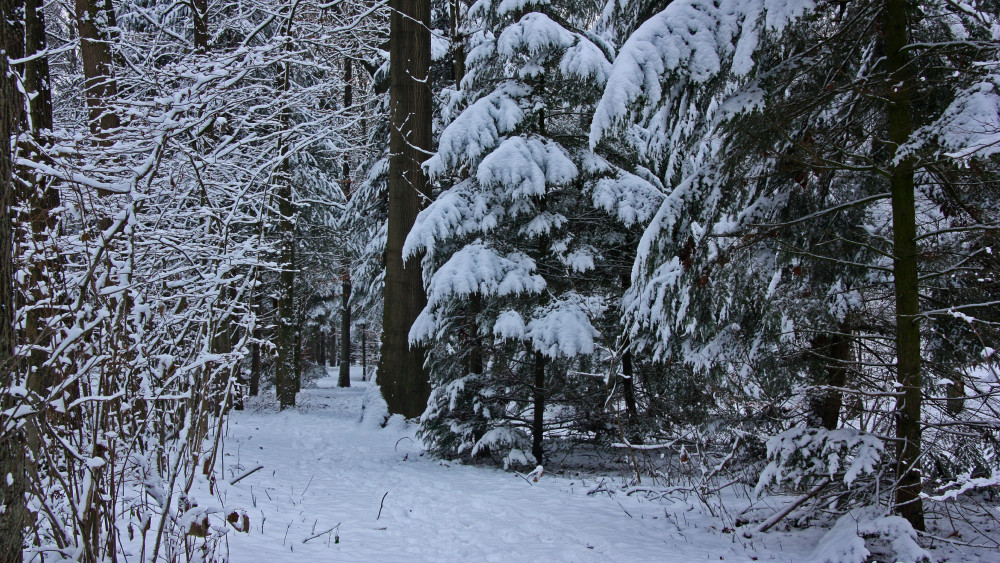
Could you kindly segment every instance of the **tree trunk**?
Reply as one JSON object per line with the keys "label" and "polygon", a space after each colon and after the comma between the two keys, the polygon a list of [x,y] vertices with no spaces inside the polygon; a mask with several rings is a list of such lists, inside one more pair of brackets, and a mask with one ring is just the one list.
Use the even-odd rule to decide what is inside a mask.
{"label": "tree trunk", "polygon": [[330,336],[330,349],[329,365],[332,367],[336,367],[338,364],[338,357],[339,355],[338,350],[338,346],[337,331],[333,329]]}
{"label": "tree trunk", "polygon": [[[625,333],[624,352],[622,359],[622,379],[623,395],[625,400],[627,417],[631,420],[635,419],[637,415],[637,409],[635,395],[635,388],[633,358],[631,350],[631,343],[627,332]],[[630,275],[626,273],[621,275],[621,281],[623,293],[628,290],[631,284],[631,279]]]}
{"label": "tree trunk", "polygon": [[294,305],[295,275],[295,255],[294,210],[291,198],[291,186],[289,178],[279,178],[280,185],[277,193],[279,212],[278,230],[281,237],[280,258],[281,270],[279,278],[276,345],[277,351],[275,381],[276,392],[281,410],[295,405],[295,361],[296,327]]}
{"label": "tree trunk", "polygon": [[[257,396],[259,393],[259,386],[261,371],[261,358],[260,345],[257,341],[251,344],[251,360],[249,384],[249,396]],[[259,338],[259,335],[255,334],[255,338]]]}
{"label": "tree trunk", "polygon": [[461,25],[461,14],[462,4],[461,0],[452,0],[450,8],[451,15],[450,19],[452,48],[453,70],[456,89],[461,89],[461,83],[464,78],[466,69],[466,58],[464,41],[464,37],[460,31]]}
{"label": "tree trunk", "polygon": [[[344,267],[341,296],[341,355],[343,359],[340,365],[338,383],[338,387],[350,387],[351,343],[351,310],[350,299],[352,288],[350,276],[350,264],[345,260]],[[351,108],[353,101],[352,78],[352,63],[350,59],[344,58],[344,109]],[[345,156],[343,163],[342,188],[346,199],[349,200],[351,195],[351,170],[349,158]]]}
{"label": "tree trunk", "polygon": [[[840,333],[824,334],[816,338],[813,343],[813,351],[824,358],[823,378],[822,385],[837,388],[843,388],[847,383],[848,366],[853,360],[852,339],[846,327],[840,327]],[[833,430],[838,427],[843,401],[843,393],[836,389],[824,389],[816,394],[812,399],[811,407],[815,421],[827,430]]]}
{"label": "tree trunk", "polygon": [[[920,352],[918,273],[914,185],[914,164],[912,158],[906,157],[890,164],[890,182],[893,223],[894,285],[896,306],[897,390],[900,394],[895,409],[896,435],[896,509],[918,532],[925,529],[922,503],[920,458],[922,430],[921,425],[921,410],[922,390]],[[888,134],[894,150],[908,140],[913,130],[910,95],[914,80],[907,66],[910,57],[904,49],[908,42],[907,16],[916,17],[916,11],[907,9],[908,0],[887,0],[885,7],[885,32],[887,69],[889,73],[888,112]]]}
{"label": "tree trunk", "polygon": [[[16,129],[16,118],[20,99],[8,70],[7,57],[23,39],[11,30],[10,23],[19,18],[15,0],[0,0],[0,45],[5,51],[0,58],[0,386],[4,391],[0,397],[0,409],[12,409],[16,403],[15,397],[5,391],[17,382],[13,353],[15,348],[14,317],[14,265],[11,210],[15,203],[11,158],[12,150],[10,140]],[[0,550],[4,561],[21,562],[26,511],[25,507],[24,440],[12,432],[0,438],[0,483]]]}
{"label": "tree trunk", "polygon": [[316,363],[321,367],[326,366],[326,340],[325,336],[321,330],[317,327],[317,334],[315,342],[315,347],[317,351]]}
{"label": "tree trunk", "polygon": [[108,101],[117,95],[117,85],[112,73],[112,55],[107,34],[103,26],[98,24],[102,14],[107,22],[113,21],[114,14],[105,10],[103,5],[99,5],[99,0],[75,0],[75,10],[81,46],[80,50],[85,78],[84,88],[89,117],[89,123],[92,133],[99,137],[103,137],[120,126],[119,116],[108,108]]}
{"label": "tree trunk", "polygon": [[424,365],[425,348],[409,346],[408,333],[414,321],[426,304],[419,257],[414,257],[404,263],[402,256],[403,243],[423,203],[422,198],[430,198],[430,186],[420,164],[429,156],[432,143],[431,130],[432,115],[429,76],[430,50],[430,0],[390,0],[390,35],[390,154],[388,222],[382,344],[377,380],[390,411],[409,417],[419,416],[425,409],[430,390],[429,377]]}
{"label": "tree trunk", "polygon": [[543,464],[544,411],[545,407],[545,368],[547,361],[544,355],[540,352],[536,351],[534,360],[535,379],[533,389],[533,399],[532,452],[537,464]]}
{"label": "tree trunk", "polygon": [[191,6],[192,10],[193,30],[193,40],[195,52],[201,54],[207,53],[209,49],[209,43],[210,37],[208,29],[208,4],[207,0],[192,0]]}
{"label": "tree trunk", "polygon": [[351,320],[350,301],[351,286],[350,281],[344,281],[342,290],[341,331],[341,351],[342,361],[340,365],[338,383],[338,387],[350,387],[350,371],[351,357],[350,348],[351,340],[350,336],[351,332]]}
{"label": "tree trunk", "polygon": [[302,341],[302,320],[300,317],[295,324],[294,365],[293,376],[294,388],[296,395],[301,389],[302,377],[302,354],[303,350]]}
{"label": "tree trunk", "polygon": [[362,381],[367,381],[367,332],[366,327],[362,325],[361,330],[361,355],[362,377]]}

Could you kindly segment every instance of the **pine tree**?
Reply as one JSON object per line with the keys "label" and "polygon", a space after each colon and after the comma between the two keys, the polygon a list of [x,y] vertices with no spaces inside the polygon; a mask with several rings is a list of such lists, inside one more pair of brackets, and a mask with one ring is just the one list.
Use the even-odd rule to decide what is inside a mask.
{"label": "pine tree", "polygon": [[462,88],[448,99],[464,109],[453,118],[441,135],[438,153],[424,165],[443,190],[419,217],[404,250],[411,256],[423,251],[428,303],[410,333],[411,341],[433,343],[430,359],[434,391],[422,421],[423,435],[444,455],[492,453],[506,465],[541,463],[544,456],[543,441],[548,428],[564,427],[586,432],[604,430],[602,403],[607,391],[599,351],[614,347],[601,335],[614,311],[616,290],[620,295],[620,258],[614,250],[626,238],[619,227],[601,228],[604,210],[633,221],[646,219],[657,201],[656,190],[639,178],[622,172],[588,150],[584,135],[596,91],[609,67],[610,48],[599,38],[571,23],[588,19],[578,4],[482,2],[470,14],[470,28],[485,27],[470,37]]}
{"label": "pine tree", "polygon": [[[904,17],[903,3],[857,2],[839,6],[780,2],[756,4],[675,2],[638,28],[621,50],[595,120],[591,141],[613,150],[624,145],[674,188],[643,237],[637,264],[638,282],[627,301],[634,327],[658,355],[708,374],[732,405],[759,401],[785,406],[801,385],[816,385],[801,404],[807,420],[775,410],[771,430],[781,430],[787,418],[828,429],[839,425],[843,389],[875,383],[874,393],[891,393],[895,385],[904,390],[893,410],[898,441],[895,456],[897,509],[919,530],[923,524],[919,500],[921,431],[929,413],[921,409],[918,277],[937,277],[936,268],[915,245],[938,228],[917,215],[934,214],[934,158],[920,158],[910,147],[930,148],[914,132],[935,122],[965,85],[937,69],[952,67],[964,57],[989,57],[986,45],[975,40],[950,53],[954,34],[984,37],[986,16],[957,13],[943,3],[926,3]],[[913,78],[920,75],[940,89],[930,97]]]}

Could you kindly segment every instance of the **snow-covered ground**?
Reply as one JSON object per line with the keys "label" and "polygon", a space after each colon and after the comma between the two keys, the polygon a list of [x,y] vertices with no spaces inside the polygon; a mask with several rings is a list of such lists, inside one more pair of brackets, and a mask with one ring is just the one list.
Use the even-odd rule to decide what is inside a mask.
{"label": "snow-covered ground", "polygon": [[230,532],[226,539],[232,562],[331,561],[677,561],[810,561],[824,530],[763,533],[747,539],[725,527],[722,519],[711,516],[698,501],[649,501],[639,496],[605,492],[589,494],[599,483],[592,477],[543,475],[536,483],[510,472],[440,461],[423,453],[412,426],[393,420],[385,429],[359,423],[363,396],[369,384],[361,381],[359,369],[349,389],[337,389],[335,376],[318,382],[318,388],[303,389],[296,410],[279,412],[270,404],[254,403],[231,417],[222,464],[227,481],[261,464],[263,468],[235,484],[221,483],[218,495],[226,510],[244,509],[249,517],[249,534]]}

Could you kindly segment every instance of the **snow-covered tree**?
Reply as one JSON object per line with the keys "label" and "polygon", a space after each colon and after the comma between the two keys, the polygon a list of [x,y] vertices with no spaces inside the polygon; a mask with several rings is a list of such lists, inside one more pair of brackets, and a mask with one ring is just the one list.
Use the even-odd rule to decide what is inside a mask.
{"label": "snow-covered tree", "polygon": [[[916,7],[890,2],[707,2],[676,1],[639,27],[622,47],[595,117],[590,142],[611,152],[625,147],[672,188],[643,237],[627,304],[636,341],[665,360],[686,364],[706,376],[739,421],[761,402],[782,408],[773,412],[781,428],[803,394],[810,400],[798,402],[814,424],[832,428],[844,422],[887,434],[891,428],[869,426],[864,412],[876,409],[896,414],[896,505],[917,529],[923,525],[918,500],[922,392],[919,335],[916,331],[917,290],[943,273],[962,287],[954,269],[979,253],[963,251],[949,266],[915,249],[936,247],[927,239],[949,231],[933,209],[947,199],[941,186],[962,185],[954,163],[937,172],[944,150],[917,156],[916,145],[926,150],[937,123],[962,102],[968,88],[988,75],[988,62],[971,74],[949,73],[965,59],[989,61],[997,51],[988,45],[994,16],[932,2]],[[850,394],[861,411],[841,415],[841,393],[860,386],[865,394]],[[996,108],[977,105],[979,122],[972,131],[988,130]],[[921,96],[921,79],[935,86],[934,96]],[[894,384],[906,391],[894,404],[883,398],[893,397]],[[990,155],[983,145],[976,145],[979,159]]]}
{"label": "snow-covered tree", "polygon": [[461,108],[441,134],[438,151],[424,166],[443,189],[419,217],[404,249],[410,256],[423,252],[428,304],[410,332],[411,341],[433,344],[430,361],[434,391],[422,421],[424,435],[438,451],[472,456],[489,451],[509,465],[541,462],[546,429],[599,427],[608,374],[601,368],[617,334],[601,330],[617,308],[613,292],[621,292],[620,278],[614,275],[625,236],[608,221],[605,210],[632,222],[646,219],[656,200],[655,187],[622,172],[588,150],[585,134],[597,89],[605,80],[613,54],[608,44],[586,30],[589,12],[570,2],[477,2],[468,13],[479,30],[469,37],[466,74],[452,100]]}

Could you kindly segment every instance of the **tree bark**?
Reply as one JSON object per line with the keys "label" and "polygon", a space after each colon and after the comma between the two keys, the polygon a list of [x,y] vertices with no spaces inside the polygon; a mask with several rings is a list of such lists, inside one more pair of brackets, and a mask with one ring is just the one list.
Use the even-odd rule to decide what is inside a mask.
{"label": "tree bark", "polygon": [[[637,413],[635,394],[634,370],[630,339],[626,331],[624,346],[625,351],[622,357],[622,376],[623,395],[625,400],[627,417],[631,420],[635,420]],[[623,293],[628,290],[631,284],[631,279],[630,275],[626,273],[621,275],[621,280]]]}
{"label": "tree bark", "polygon": [[117,85],[112,73],[112,55],[106,30],[97,23],[103,13],[108,23],[114,20],[113,10],[109,11],[105,10],[106,4],[99,6],[99,0],[75,0],[75,10],[81,46],[80,50],[85,78],[84,87],[91,131],[98,137],[106,137],[109,132],[118,128],[120,124],[119,116],[108,108],[108,101],[117,95]]}
{"label": "tree bark", "polygon": [[[341,362],[339,372],[338,387],[350,387],[351,341],[351,312],[350,299],[352,288],[350,276],[350,265],[345,260],[341,293],[341,356],[346,360]],[[353,101],[352,78],[352,61],[348,58],[344,58],[344,109],[351,108]],[[345,199],[349,200],[351,195],[351,170],[349,158],[345,156],[343,163],[343,170],[342,183]]]}
{"label": "tree bark", "polygon": [[[823,370],[824,376],[823,385],[836,388],[843,388],[847,383],[848,365],[853,361],[852,348],[852,340],[845,327],[840,327],[841,333],[824,334],[816,338],[813,344],[814,351],[826,360]],[[812,399],[812,409],[815,420],[825,429],[832,430],[838,428],[843,399],[843,393],[836,389],[823,389]]]}
{"label": "tree bark", "polygon": [[363,324],[361,327],[361,357],[362,377],[362,381],[367,381],[367,332],[366,328]]}
{"label": "tree bark", "polygon": [[[0,406],[4,410],[14,408],[16,398],[6,390],[12,385],[17,383],[14,356],[15,343],[14,322],[14,268],[12,218],[11,211],[15,203],[14,185],[12,180],[11,137],[16,131],[16,117],[20,100],[7,65],[8,56],[19,43],[23,51],[22,37],[15,33],[10,24],[19,17],[15,0],[0,0],[0,46],[4,51],[0,57],[0,390]],[[20,562],[22,557],[26,511],[25,507],[24,442],[20,436],[11,433],[0,437],[0,498],[0,551],[5,561]]]}
{"label": "tree bark", "polygon": [[341,355],[343,359],[340,365],[338,383],[338,387],[350,387],[350,374],[351,354],[350,350],[351,340],[350,336],[351,332],[351,318],[350,301],[351,285],[349,280],[343,283],[342,290],[341,329]]}
{"label": "tree bark", "polygon": [[295,278],[295,255],[294,208],[291,199],[291,185],[289,179],[282,176],[277,193],[279,213],[278,230],[281,238],[280,255],[280,267],[277,311],[275,384],[277,396],[281,410],[295,405],[295,359],[296,327],[294,306]]}
{"label": "tree bark", "polygon": [[[914,187],[914,162],[909,156],[898,160],[893,159],[889,169],[893,223],[894,285],[896,306],[897,390],[900,394],[895,408],[896,436],[896,460],[895,475],[897,486],[895,493],[896,510],[919,532],[925,529],[921,492],[921,476],[920,461],[922,430],[921,425],[921,408],[922,392],[919,324],[918,257]],[[913,130],[910,90],[913,86],[912,72],[908,68],[909,56],[904,49],[908,42],[908,17],[916,17],[916,12],[907,9],[908,0],[887,0],[885,6],[885,32],[887,69],[889,74],[888,95],[888,133],[893,152],[908,140]]]}
{"label": "tree bark", "polygon": [[466,70],[466,57],[464,41],[464,37],[461,32],[461,18],[462,0],[452,0],[450,7],[450,31],[452,47],[453,70],[456,89],[461,89],[461,83],[464,78]]}
{"label": "tree bark", "polygon": [[[260,345],[257,341],[251,344],[251,359],[249,385],[249,396],[257,396],[259,393],[259,386],[261,371],[261,356]],[[255,338],[259,338],[259,335],[255,334]]]}
{"label": "tree bark", "polygon": [[317,332],[315,346],[317,353],[316,361],[318,365],[322,367],[326,365],[326,340],[325,336],[321,330],[317,327]]}
{"label": "tree bark", "polygon": [[210,37],[208,29],[208,5],[207,0],[191,0],[193,27],[193,42],[196,53],[203,54],[209,52],[209,45]]}
{"label": "tree bark", "polygon": [[533,413],[532,436],[532,453],[536,460],[536,464],[542,464],[543,460],[544,414],[546,393],[545,392],[545,368],[547,360],[541,352],[535,351],[534,368],[535,374],[533,390]]}
{"label": "tree bark", "polygon": [[429,77],[430,51],[430,0],[391,0],[390,33],[390,154],[388,222],[382,348],[376,380],[391,411],[409,417],[419,416],[425,409],[430,390],[429,377],[424,365],[426,350],[420,346],[410,347],[408,337],[411,326],[426,304],[419,257],[414,257],[404,263],[402,256],[403,243],[430,191],[428,180],[420,165],[430,154],[432,139],[431,123],[432,119]]}

